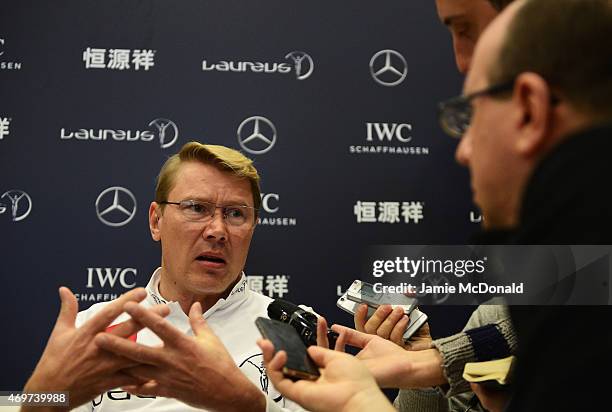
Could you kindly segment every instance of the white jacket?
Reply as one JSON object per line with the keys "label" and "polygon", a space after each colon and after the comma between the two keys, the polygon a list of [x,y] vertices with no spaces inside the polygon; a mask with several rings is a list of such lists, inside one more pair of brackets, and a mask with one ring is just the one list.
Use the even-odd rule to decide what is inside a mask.
{"label": "white jacket", "polygon": [[[254,322],[258,316],[267,317],[267,308],[272,299],[248,289],[246,276],[242,273],[241,278],[226,299],[221,299],[203,314],[208,324],[223,343],[242,372],[259,388],[266,394],[266,412],[285,411],[303,411],[298,405],[284,398],[270,383],[264,369],[261,351],[255,342],[261,336]],[[75,409],[79,411],[113,412],[118,411],[201,411],[172,398],[154,397],[140,397],[128,394],[120,389],[104,392],[92,401]],[[170,314],[165,318],[177,328],[187,334],[193,336],[188,317],[182,310],[178,302],[167,302],[160,296],[158,287],[162,268],[158,268],[153,274],[146,288],[147,296],[141,304],[147,308],[160,303],[167,303],[170,308]],[[137,342],[149,346],[161,345],[162,341],[148,328],[137,333]],[[109,302],[101,302],[78,314],[76,325],[80,326]],[[112,323],[114,324],[126,321],[129,317],[125,312]]]}

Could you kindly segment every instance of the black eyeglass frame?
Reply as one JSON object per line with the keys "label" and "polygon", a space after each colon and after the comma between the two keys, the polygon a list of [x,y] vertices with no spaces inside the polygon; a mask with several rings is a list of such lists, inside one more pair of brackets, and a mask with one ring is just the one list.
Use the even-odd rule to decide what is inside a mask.
{"label": "black eyeglass frame", "polygon": [[[438,115],[440,124],[443,130],[450,136],[454,138],[460,139],[467,130],[471,122],[472,112],[471,101],[477,97],[486,95],[490,96],[510,91],[512,90],[518,76],[516,76],[509,80],[493,85],[483,90],[472,93],[468,95],[455,97],[438,104]],[[469,118],[466,122],[463,118],[463,128],[453,127],[446,121],[449,109],[454,109],[455,114],[460,110],[464,110],[464,118],[467,111]],[[550,103],[555,106],[561,102],[561,98],[555,93],[551,91],[550,98]]]}
{"label": "black eyeglass frame", "polygon": [[487,95],[490,96],[506,92],[512,90],[514,86],[516,78],[512,78],[511,80],[487,87],[486,89],[475,92],[468,95],[454,97],[438,104],[438,115],[440,124],[443,130],[450,136],[456,138],[461,138],[469,126],[470,122],[471,121],[464,122],[465,129],[451,126],[447,120],[450,115],[448,110],[452,110],[452,114],[463,112],[463,114],[468,113],[470,121],[472,117],[471,109],[471,102],[474,98]]}

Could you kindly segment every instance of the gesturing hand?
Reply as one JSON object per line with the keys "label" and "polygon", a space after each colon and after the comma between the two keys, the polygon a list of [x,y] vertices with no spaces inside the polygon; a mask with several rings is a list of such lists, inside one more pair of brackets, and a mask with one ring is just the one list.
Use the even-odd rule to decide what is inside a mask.
{"label": "gesturing hand", "polygon": [[99,334],[96,338],[96,343],[104,349],[139,363],[124,372],[146,383],[124,387],[127,392],[143,395],[152,395],[176,398],[193,406],[211,410],[236,411],[253,410],[251,411],[265,410],[265,397],[238,368],[222,343],[203,319],[201,304],[197,302],[192,305],[189,314],[190,323],[195,335],[192,337],[184,334],[160,316],[138,305],[127,303],[124,309],[138,322],[152,330],[163,342],[163,347],[148,347],[107,333]]}
{"label": "gesturing hand", "polygon": [[355,357],[362,360],[381,387],[400,388],[411,388],[435,386],[446,382],[441,365],[441,357],[437,349],[432,349],[417,351],[407,351],[394,343],[378,336],[365,333],[339,325],[333,325],[332,329],[343,336],[343,341],[347,344],[361,349]]}
{"label": "gesturing hand", "polygon": [[[123,307],[126,302],[131,302],[135,305],[147,296],[143,288],[134,289],[107,305],[79,328],[74,327],[79,306],[76,298],[68,288],[62,286],[59,290],[61,302],[60,312],[45,349],[32,375],[25,386],[24,391],[28,392],[39,391],[69,391],[70,407],[74,408],[94,398],[101,392],[120,386],[140,383],[139,379],[123,373],[122,369],[135,365],[135,362],[118,355],[100,349],[94,342],[96,334],[105,330],[123,311]],[[117,326],[110,333],[115,339],[122,339],[131,335],[141,328],[135,321],[128,321]],[[164,306],[154,309],[160,314],[165,316],[168,310]],[[25,406],[22,410],[28,410]]]}

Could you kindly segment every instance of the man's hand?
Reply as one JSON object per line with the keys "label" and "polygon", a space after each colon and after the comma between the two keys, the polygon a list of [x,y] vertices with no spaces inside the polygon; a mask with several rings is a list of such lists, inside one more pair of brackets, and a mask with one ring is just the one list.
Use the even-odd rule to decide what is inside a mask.
{"label": "man's hand", "polygon": [[[33,373],[24,388],[24,392],[57,391],[69,391],[70,407],[74,408],[94,398],[103,391],[121,386],[140,383],[137,378],[123,373],[121,369],[135,365],[133,361],[100,349],[94,342],[96,334],[105,330],[123,311],[123,305],[127,302],[139,302],[147,296],[143,288],[134,289],[107,305],[79,328],[74,327],[79,306],[76,298],[68,288],[62,286],[59,290],[61,302],[60,312],[45,349]],[[109,332],[117,339],[128,337],[141,328],[135,321],[126,321]],[[158,312],[163,315],[167,314],[167,309],[157,308]],[[24,407],[24,411],[29,409]]]}
{"label": "man's hand", "polygon": [[376,335],[393,342],[398,345],[403,347],[408,350],[417,350],[430,349],[432,340],[430,333],[429,325],[426,323],[412,336],[408,342],[404,342],[403,335],[407,328],[409,323],[410,317],[405,314],[402,308],[397,307],[394,309],[389,305],[383,305],[379,306],[371,317],[367,319],[368,306],[362,303],[358,308],[354,315],[354,322],[356,330],[366,333]]}
{"label": "man's hand", "polygon": [[124,371],[145,384],[124,386],[123,389],[133,394],[162,396],[176,398],[195,407],[226,411],[264,411],[266,403],[263,393],[252,384],[244,374],[240,371],[222,343],[203,319],[201,304],[197,302],[192,305],[189,314],[190,321],[195,337],[187,336],[158,315],[138,305],[127,303],[124,308],[136,321],[149,328],[164,342],[162,347],[151,347],[138,344],[107,333],[99,334],[95,341],[99,346],[118,355],[131,359],[140,364]]}
{"label": "man's hand", "polygon": [[259,340],[258,344],[263,352],[267,373],[275,388],[286,397],[295,401],[305,408],[314,412],[339,412],[346,411],[357,412],[374,411],[391,412],[396,411],[380,390],[365,366],[357,359],[351,355],[318,346],[312,346],[308,348],[308,353],[316,364],[321,368],[321,376],[315,381],[302,380],[295,382],[284,377],[282,369],[287,360],[287,355],[284,351],[280,351],[274,355],[273,343],[268,340]]}
{"label": "man's hand", "polygon": [[343,336],[343,341],[347,344],[361,349],[356,357],[363,361],[376,380],[379,386],[393,388],[419,388],[435,386],[446,383],[441,364],[442,362],[439,352],[435,349],[430,349],[418,351],[407,351],[394,343],[378,336],[365,333],[339,325],[333,325],[332,329]]}

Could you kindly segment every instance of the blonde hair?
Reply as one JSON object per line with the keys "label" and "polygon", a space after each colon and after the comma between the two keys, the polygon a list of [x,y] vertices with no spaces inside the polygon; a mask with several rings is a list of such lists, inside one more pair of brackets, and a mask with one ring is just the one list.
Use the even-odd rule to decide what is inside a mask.
{"label": "blonde hair", "polygon": [[238,177],[247,179],[250,183],[253,199],[253,203],[256,210],[256,214],[261,205],[261,198],[259,182],[260,178],[258,173],[251,160],[238,151],[224,146],[216,145],[208,145],[193,141],[184,145],[178,153],[170,157],[164,164],[161,169],[157,179],[155,198],[156,203],[167,201],[169,193],[175,185],[176,176],[181,164],[185,162],[194,161],[212,165],[216,167],[220,170],[228,172]]}

